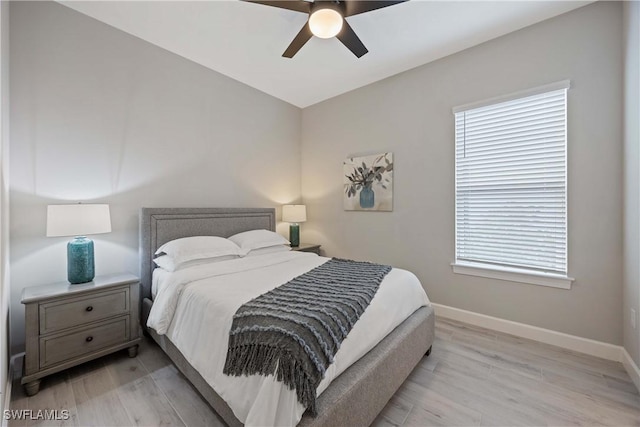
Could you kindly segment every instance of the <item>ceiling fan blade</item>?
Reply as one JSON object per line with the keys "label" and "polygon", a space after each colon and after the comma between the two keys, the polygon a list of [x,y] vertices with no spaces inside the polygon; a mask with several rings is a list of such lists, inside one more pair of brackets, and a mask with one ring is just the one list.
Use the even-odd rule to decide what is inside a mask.
{"label": "ceiling fan blade", "polygon": [[242,1],[275,7],[304,13],[309,13],[311,8],[311,3],[305,1],[297,0],[284,0],[280,1],[274,0],[275,1],[263,0],[242,0]]}
{"label": "ceiling fan blade", "polygon": [[343,19],[343,26],[341,31],[336,37],[355,55],[359,58],[366,54],[368,50],[361,41],[347,21]]}
{"label": "ceiling fan blade", "polygon": [[308,21],[302,28],[285,51],[282,56],[288,58],[292,58],[306,43],[312,36],[312,33],[309,26]]}
{"label": "ceiling fan blade", "polygon": [[351,16],[375,10],[402,3],[409,0],[399,0],[393,1],[375,0],[371,1],[357,0],[348,0],[344,1],[345,7],[345,17]]}

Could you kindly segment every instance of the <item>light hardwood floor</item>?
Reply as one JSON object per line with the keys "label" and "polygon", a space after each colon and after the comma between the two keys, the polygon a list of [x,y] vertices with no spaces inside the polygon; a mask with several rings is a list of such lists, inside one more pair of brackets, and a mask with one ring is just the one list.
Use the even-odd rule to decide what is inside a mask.
{"label": "light hardwood floor", "polygon": [[[458,426],[583,425],[640,426],[640,396],[621,364],[448,320],[438,319],[436,323],[436,338],[431,356],[425,357],[385,408],[374,423],[376,427],[395,425],[414,426],[449,425]],[[140,425],[145,426],[220,426],[224,424],[152,341],[145,339],[136,358],[128,359],[126,352],[121,352],[52,376],[43,380],[42,389],[35,397],[26,398],[19,383],[14,384],[11,409],[69,409],[72,417],[66,422],[58,422],[53,425],[106,426]],[[44,425],[53,423],[21,422],[12,421],[9,425]]]}

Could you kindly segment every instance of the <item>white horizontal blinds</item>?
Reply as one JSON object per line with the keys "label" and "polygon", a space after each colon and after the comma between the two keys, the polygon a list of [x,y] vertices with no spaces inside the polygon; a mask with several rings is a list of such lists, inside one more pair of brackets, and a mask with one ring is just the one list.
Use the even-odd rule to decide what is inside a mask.
{"label": "white horizontal blinds", "polygon": [[566,89],[560,89],[455,113],[456,155],[456,252],[457,260],[522,268],[567,274],[566,125]]}

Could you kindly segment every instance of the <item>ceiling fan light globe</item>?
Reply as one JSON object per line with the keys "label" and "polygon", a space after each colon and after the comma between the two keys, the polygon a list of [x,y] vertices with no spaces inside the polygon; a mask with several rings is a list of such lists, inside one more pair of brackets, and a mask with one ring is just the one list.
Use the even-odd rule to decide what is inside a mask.
{"label": "ceiling fan light globe", "polygon": [[325,8],[323,9],[319,9],[312,13],[309,19],[309,26],[311,31],[316,37],[323,38],[331,38],[336,36],[341,31],[343,24],[343,18],[341,14],[333,9]]}

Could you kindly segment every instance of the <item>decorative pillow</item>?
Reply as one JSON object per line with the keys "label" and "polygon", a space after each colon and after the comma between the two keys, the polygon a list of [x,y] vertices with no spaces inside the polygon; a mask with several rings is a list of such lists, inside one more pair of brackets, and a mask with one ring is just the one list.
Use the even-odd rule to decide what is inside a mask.
{"label": "decorative pillow", "polygon": [[272,253],[279,252],[290,251],[291,247],[288,245],[284,245],[280,244],[282,245],[278,245],[262,248],[250,250],[245,256],[247,257],[251,256],[255,256]]}
{"label": "decorative pillow", "polygon": [[234,255],[239,256],[245,253],[233,242],[227,239],[221,237],[211,236],[196,236],[173,240],[161,246],[154,254],[160,254],[164,253],[172,258],[176,265],[181,264],[184,262],[196,259],[203,259],[223,256]]}
{"label": "decorative pillow", "polygon": [[241,258],[237,255],[228,255],[209,258],[192,260],[183,262],[179,264],[175,263],[173,258],[167,255],[162,255],[157,258],[153,259],[155,264],[162,269],[170,272],[174,272],[180,270],[190,267],[199,265],[215,263],[223,261],[231,260]]}
{"label": "decorative pillow", "polygon": [[252,250],[279,245],[289,245],[289,241],[277,233],[267,230],[262,229],[260,230],[253,230],[236,234],[228,238],[242,249],[245,254]]}

